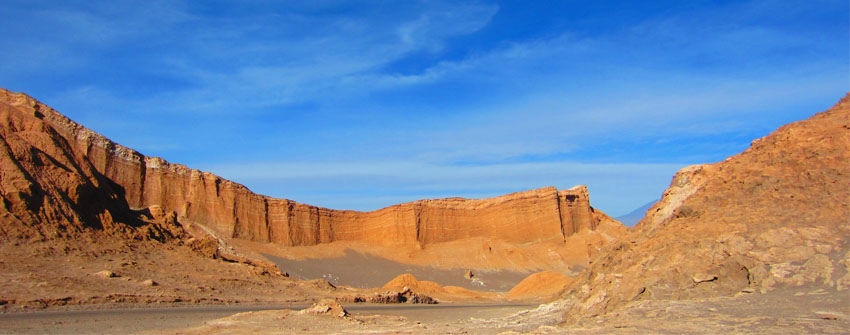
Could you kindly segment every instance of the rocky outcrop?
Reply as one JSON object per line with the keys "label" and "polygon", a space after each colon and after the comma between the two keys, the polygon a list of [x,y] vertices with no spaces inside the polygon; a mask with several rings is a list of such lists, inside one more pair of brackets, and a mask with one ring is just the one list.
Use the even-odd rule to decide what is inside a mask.
{"label": "rocky outcrop", "polygon": [[[176,224],[174,216],[163,212],[158,208],[140,208],[133,210],[125,199],[123,187],[104,175],[104,171],[114,171],[114,166],[99,170],[85,154],[78,149],[74,137],[68,137],[68,129],[58,127],[54,122],[60,121],[65,127],[74,127],[70,133],[92,133],[60,117],[58,113],[26,96],[0,90],[0,183],[0,238],[14,238],[37,239],[72,236],[91,227],[114,235],[144,239],[150,238],[161,240],[181,235],[182,231]],[[116,147],[116,156],[122,161],[129,151]],[[102,137],[89,136],[102,141]]]}
{"label": "rocky outcrop", "polygon": [[315,303],[310,307],[299,312],[305,314],[329,316],[340,318],[344,318],[350,315],[348,311],[338,302],[333,299],[323,299]]}
{"label": "rocky outcrop", "polygon": [[[293,246],[313,245],[338,241],[360,241],[378,245],[425,247],[430,244],[474,237],[488,237],[514,243],[561,241],[582,230],[594,230],[601,221],[615,222],[590,206],[587,188],[582,186],[560,191],[552,187],[478,200],[456,198],[419,201],[397,205],[370,212],[333,210],[255,194],[242,185],[182,165],[169,163],[159,158],[146,156],[112,141],[78,124],[47,106],[23,94],[0,90],[0,103],[5,121],[3,132],[20,138],[27,149],[13,157],[6,149],[2,165],[24,176],[29,169],[19,169],[16,163],[27,155],[33,156],[28,161],[58,160],[55,171],[45,173],[50,181],[30,182],[3,189],[30,190],[22,193],[6,192],[2,194],[7,213],[26,213],[28,208],[11,208],[15,206],[34,206],[45,197],[39,195],[38,185],[61,185],[70,179],[85,187],[69,186],[57,191],[56,198],[71,197],[79,206],[63,210],[62,215],[92,225],[111,222],[106,216],[128,209],[82,208],[107,204],[117,199],[123,206],[138,210],[153,206],[167,213],[175,213],[181,222],[198,223],[210,228],[220,235],[249,240]],[[83,178],[68,175],[63,169],[78,169]],[[2,180],[7,184],[27,180],[23,178]],[[44,146],[46,137],[56,145]],[[76,212],[84,213],[85,218],[74,218]],[[7,145],[14,140],[4,135]],[[57,216],[47,213],[45,218]],[[93,181],[87,185],[86,177]]]}
{"label": "rocky outcrop", "polygon": [[384,304],[400,304],[404,303],[415,304],[439,304],[439,301],[427,295],[416,292],[409,288],[404,288],[399,291],[385,291],[381,293],[364,294],[360,294],[352,296],[348,296],[337,298],[337,301],[348,303],[361,303]]}
{"label": "rocky outcrop", "polygon": [[[384,285],[381,289],[386,290],[383,294],[374,295],[377,297],[394,297],[397,295],[401,297],[401,302],[405,302],[427,304],[435,304],[439,302],[436,299],[443,301],[464,300],[485,300],[495,295],[495,293],[476,292],[468,289],[456,286],[440,286],[437,282],[419,280],[414,276],[410,274],[401,274]],[[359,302],[377,302],[373,298],[364,300],[362,298]]]}
{"label": "rocky outcrop", "polygon": [[847,289],[836,276],[844,271],[850,248],[850,93],[835,106],[806,120],[784,126],[768,136],[754,141],[749,149],[722,162],[688,167],[677,173],[660,201],[649,209],[645,218],[629,233],[604,248],[570,288],[563,303],[568,318],[578,318],[609,312],[637,300],[694,298],[765,292],[777,285],[815,285],[826,293]]}

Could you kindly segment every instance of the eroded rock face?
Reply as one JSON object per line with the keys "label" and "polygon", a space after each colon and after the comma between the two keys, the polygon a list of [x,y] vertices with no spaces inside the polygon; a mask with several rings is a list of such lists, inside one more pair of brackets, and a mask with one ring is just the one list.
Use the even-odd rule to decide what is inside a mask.
{"label": "eroded rock face", "polygon": [[[64,124],[75,128],[61,132],[54,122],[63,121],[58,113],[26,96],[0,90],[0,223],[0,238],[40,239],[73,236],[85,229],[92,228],[114,235],[142,239],[163,240],[182,235],[182,230],[177,226],[173,214],[164,211],[160,208],[133,210],[124,198],[124,189],[98,170],[86,154],[78,149],[76,139],[66,135],[91,132],[74,124]],[[123,161],[126,157],[126,151],[116,149],[116,159]]]}
{"label": "eroded rock face", "polygon": [[850,250],[850,116],[850,93],[835,106],[806,120],[784,126],[768,136],[754,141],[749,149],[720,163],[692,166],[678,172],[660,201],[647,211],[647,215],[630,233],[603,249],[565,295],[568,317],[575,318],[603,313],[620,308],[631,301],[646,299],[678,299],[764,292],[777,285],[820,285],[829,290],[843,290],[846,286],[833,274],[844,267],[843,258]]}
{"label": "eroded rock face", "polygon": [[[152,208],[150,214],[168,223],[181,222],[202,224],[225,236],[292,246],[314,245],[336,241],[361,241],[375,245],[424,247],[429,244],[474,237],[488,237],[515,243],[560,241],[582,230],[593,230],[603,221],[610,224],[614,220],[591,208],[587,188],[582,186],[560,191],[552,187],[478,200],[456,198],[419,201],[397,205],[370,212],[332,210],[255,194],[242,185],[182,165],[169,163],[159,158],[145,156],[133,150],[117,144],[69,119],[52,109],[23,94],[0,90],[5,148],[2,152],[4,215],[26,215],[52,206],[43,206],[42,202],[51,200],[38,185],[57,185],[55,198],[68,198],[76,205],[56,212],[48,210],[39,215],[51,223],[58,217],[72,225],[110,225],[115,214],[128,212],[127,208],[111,209],[108,205],[116,200],[128,207],[139,209]],[[36,169],[44,170],[43,161],[51,161],[50,170],[37,173],[44,179],[36,180],[28,176]]]}

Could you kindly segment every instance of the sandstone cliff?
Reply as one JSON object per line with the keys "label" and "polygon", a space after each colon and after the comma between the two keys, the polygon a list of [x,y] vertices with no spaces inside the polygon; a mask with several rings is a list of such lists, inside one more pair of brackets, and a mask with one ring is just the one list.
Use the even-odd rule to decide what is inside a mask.
{"label": "sandstone cliff", "polygon": [[768,136],[754,141],[749,149],[720,163],[691,166],[678,172],[660,201],[649,209],[645,218],[627,235],[605,247],[592,261],[592,266],[581,275],[561,303],[569,319],[599,314],[621,308],[630,302],[651,299],[679,299],[765,292],[778,285],[816,285],[825,294],[850,287],[850,136],[850,93],[835,106],[806,120],[784,126]]}
{"label": "sandstone cliff", "polygon": [[[31,212],[41,213],[39,218],[30,218],[27,222],[55,222],[58,216],[76,227],[110,225],[116,215],[130,216],[151,206],[159,207],[166,213],[175,213],[181,222],[203,224],[222,236],[289,246],[313,245],[338,241],[359,241],[377,245],[423,247],[430,244],[479,237],[484,237],[514,243],[562,241],[582,230],[594,230],[603,221],[607,227],[617,222],[590,206],[587,188],[582,186],[560,191],[552,187],[478,200],[456,198],[419,201],[397,205],[370,212],[333,210],[255,194],[242,185],[221,178],[212,174],[144,155],[114,142],[76,123],[49,107],[23,94],[0,90],[0,104],[3,120],[2,134],[7,150],[3,152],[3,168],[2,193],[5,215],[26,216]],[[52,199],[69,199],[75,206],[40,206]],[[59,189],[44,191],[38,185],[55,185]],[[35,174],[39,180],[30,177],[35,170],[42,171]]]}
{"label": "sandstone cliff", "polygon": [[127,237],[163,239],[182,235],[182,230],[177,226],[173,215],[168,215],[157,208],[133,211],[123,197],[122,187],[105,176],[75,147],[75,143],[59,133],[51,123],[44,120],[59,114],[23,95],[0,91],[0,183],[0,223],[0,239],[14,238],[37,239],[71,236],[91,227],[111,234]]}

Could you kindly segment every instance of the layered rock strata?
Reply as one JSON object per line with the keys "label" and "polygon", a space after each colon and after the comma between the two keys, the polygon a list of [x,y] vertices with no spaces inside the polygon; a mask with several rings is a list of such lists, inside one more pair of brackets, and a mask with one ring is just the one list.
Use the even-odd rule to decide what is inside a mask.
{"label": "layered rock strata", "polygon": [[[59,138],[64,144],[61,155],[72,155],[77,165],[84,165],[110,188],[107,197],[124,199],[129,207],[141,209],[159,205],[166,212],[174,212],[183,221],[203,224],[224,236],[291,246],[302,246],[341,241],[361,241],[376,245],[398,245],[422,247],[431,244],[473,237],[488,237],[514,243],[529,243],[547,241],[561,241],[582,230],[594,230],[600,221],[613,221],[608,216],[591,208],[587,188],[581,185],[565,191],[550,187],[487,199],[474,200],[458,198],[419,201],[397,205],[370,212],[328,209],[255,194],[242,185],[221,178],[213,174],[166,162],[161,158],[147,157],[132,149],[119,145],[73,121],[49,107],[24,94],[0,90],[0,103],[5,114],[39,126],[29,131]],[[4,195],[4,201],[13,203],[17,201]],[[3,125],[12,131],[18,131],[8,124]]]}
{"label": "layered rock strata", "polygon": [[155,207],[133,210],[123,198],[121,188],[95,168],[67,137],[62,136],[55,127],[42,119],[57,113],[23,95],[0,91],[0,240],[13,239],[37,240],[56,237],[68,237],[91,228],[115,236],[162,240],[182,235],[183,231],[176,224],[176,217]]}

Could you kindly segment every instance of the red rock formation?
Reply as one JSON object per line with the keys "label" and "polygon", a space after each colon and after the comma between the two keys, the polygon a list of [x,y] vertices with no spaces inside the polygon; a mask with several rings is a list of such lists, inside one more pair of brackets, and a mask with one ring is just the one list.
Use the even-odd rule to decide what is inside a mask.
{"label": "red rock formation", "polygon": [[[25,132],[28,136],[39,137],[50,136],[63,143],[61,148],[47,154],[51,157],[74,155],[74,164],[85,167],[84,175],[90,176],[107,188],[105,198],[122,198],[130,207],[139,209],[158,205],[166,212],[176,212],[181,221],[202,224],[225,236],[292,246],[314,245],[336,241],[361,241],[376,245],[421,246],[471,237],[488,237],[514,243],[561,241],[581,230],[596,228],[598,221],[614,221],[590,207],[587,188],[582,186],[560,191],[552,187],[478,200],[455,198],[419,201],[397,205],[370,212],[333,210],[255,194],[242,185],[182,165],[169,163],[159,158],[146,156],[112,141],[76,123],[54,110],[23,94],[0,90],[0,99],[5,117],[38,126]],[[22,134],[16,122],[3,123],[5,132]],[[4,166],[12,166],[19,158],[4,156]],[[99,198],[84,198],[86,204],[103,203]],[[2,194],[7,203],[22,195]],[[36,148],[44,150],[38,143],[30,143]]]}
{"label": "red rock formation", "polygon": [[128,236],[162,238],[181,234],[172,217],[162,214],[157,216],[149,211],[132,211],[123,199],[121,188],[107,178],[75,147],[74,143],[57,131],[57,127],[48,120],[58,114],[46,107],[23,95],[0,91],[0,182],[0,223],[0,238],[44,238],[69,236],[88,228],[94,228],[118,235]]}

